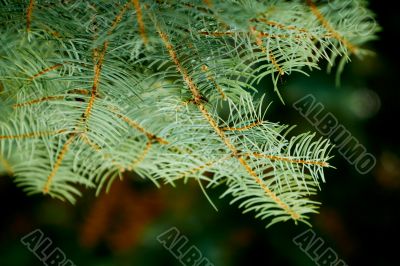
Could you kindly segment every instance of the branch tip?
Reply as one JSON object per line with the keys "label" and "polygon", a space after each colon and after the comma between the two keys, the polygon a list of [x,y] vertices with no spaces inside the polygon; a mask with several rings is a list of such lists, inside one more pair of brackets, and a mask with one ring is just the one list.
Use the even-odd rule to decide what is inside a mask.
{"label": "branch tip", "polygon": [[319,20],[322,25],[328,32],[332,34],[332,36],[345,46],[351,53],[356,54],[359,48],[353,44],[349,42],[346,38],[336,31],[329,22],[324,16],[312,0],[307,0],[307,3],[315,17]]}

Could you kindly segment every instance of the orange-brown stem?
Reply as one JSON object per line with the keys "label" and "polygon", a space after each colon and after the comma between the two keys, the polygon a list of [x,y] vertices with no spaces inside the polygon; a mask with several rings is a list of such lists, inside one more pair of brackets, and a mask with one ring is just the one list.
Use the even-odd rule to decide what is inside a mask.
{"label": "orange-brown stem", "polygon": [[34,138],[38,137],[56,135],[64,132],[67,130],[59,130],[55,131],[34,132],[17,135],[0,135],[0,140],[5,139],[21,139]]}
{"label": "orange-brown stem", "polygon": [[284,161],[292,163],[303,164],[318,165],[322,167],[329,167],[329,164],[325,162],[315,161],[305,160],[297,159],[293,159],[285,157],[272,155],[268,155],[260,153],[245,153],[244,156],[260,158],[266,158],[271,160],[280,161]]}
{"label": "orange-brown stem", "polygon": [[[193,168],[181,174],[174,178],[177,179],[181,179],[189,175],[195,174],[196,173],[202,170],[210,167],[214,165],[219,163],[219,162],[223,161],[228,158],[218,158],[220,159],[210,161],[203,164],[199,166]],[[231,157],[230,155],[229,157]]]}
{"label": "orange-brown stem", "polygon": [[75,137],[75,134],[71,134],[70,136],[64,144],[59,154],[51,172],[50,173],[47,178],[47,180],[43,189],[43,193],[45,194],[49,193],[52,182],[54,177],[59,169],[64,158],[69,149],[69,147],[73,141]]}
{"label": "orange-brown stem", "polygon": [[264,47],[262,39],[263,35],[263,34],[255,29],[255,27],[253,27],[249,29],[255,37],[257,46],[265,53],[269,53],[268,54],[269,59],[273,65],[278,71],[280,75],[284,75],[284,71],[283,70],[277,62],[275,58],[275,57],[271,51],[266,51],[268,50]]}
{"label": "orange-brown stem", "polygon": [[143,21],[143,16],[139,0],[132,0],[132,2],[135,8],[136,12],[137,20],[139,29],[139,33],[145,45],[146,44],[148,43],[148,41],[145,29],[145,25]]}
{"label": "orange-brown stem", "polygon": [[84,120],[87,121],[91,114],[91,111],[93,107],[95,100],[97,96],[99,83],[102,67],[103,62],[107,47],[108,47],[108,43],[106,40],[103,45],[103,48],[94,67],[94,76],[93,83],[91,91],[91,96],[89,100],[88,104],[83,116]]}
{"label": "orange-brown stem", "polygon": [[357,47],[351,43],[344,37],[335,30],[329,22],[323,15],[316,5],[314,3],[312,0],[307,0],[307,4],[308,4],[312,12],[326,30],[331,33],[333,37],[343,44],[351,53],[356,53],[358,49],[358,47]]}
{"label": "orange-brown stem", "polygon": [[264,122],[260,121],[257,121],[255,122],[254,122],[248,125],[241,127],[227,127],[221,128],[222,130],[227,131],[242,131],[247,130],[260,125]]}
{"label": "orange-brown stem", "polygon": [[31,81],[47,73],[48,72],[49,72],[62,66],[64,65],[60,63],[59,63],[57,64],[56,64],[50,67],[46,68],[42,70],[36,74],[30,77],[29,80]]}
{"label": "orange-brown stem", "polygon": [[198,107],[204,118],[208,121],[210,125],[217,134],[221,139],[225,145],[238,160],[239,162],[261,187],[270,198],[287,213],[294,219],[296,220],[300,218],[300,215],[293,211],[290,206],[284,203],[274,192],[270,190],[258,176],[244,158],[240,156],[237,149],[226,136],[223,130],[219,127],[217,123],[201,101],[199,97],[200,94],[196,85],[188,74],[187,70],[182,66],[180,62],[173,46],[170,42],[168,36],[158,27],[158,32],[172,60],[176,66],[187,86],[188,86],[194,97],[196,106]]}
{"label": "orange-brown stem", "polygon": [[[260,39],[264,38],[277,39],[284,39],[291,38],[300,39],[304,39],[305,37],[301,35],[283,34],[272,34],[265,32],[259,32],[259,37]],[[224,32],[220,31],[216,32],[200,31],[198,31],[198,34],[202,35],[207,36],[217,37],[232,36],[235,34],[249,34],[246,32]],[[331,38],[333,37],[331,33],[329,33],[321,36],[311,35],[309,36],[313,39],[318,38]]]}
{"label": "orange-brown stem", "polygon": [[298,28],[294,26],[290,25],[286,25],[273,21],[268,20],[264,18],[254,18],[256,19],[252,19],[249,21],[256,22],[262,22],[270,26],[276,27],[280,29],[294,30],[297,31],[301,32],[308,33],[308,30],[304,28]]}
{"label": "orange-brown stem", "polygon": [[150,140],[148,140],[142,153],[138,158],[134,160],[128,168],[129,171],[133,170],[135,167],[143,161],[150,150],[152,146],[152,141]]}
{"label": "orange-brown stem", "polygon": [[212,83],[219,93],[224,101],[227,98],[224,92],[220,86],[218,84],[214,78],[209,72],[208,67],[205,65],[204,64],[201,68],[203,72],[205,72],[207,76],[207,79],[212,82]]}
{"label": "orange-brown stem", "polygon": [[27,10],[26,18],[26,22],[27,32],[30,32],[31,22],[31,18],[33,9],[35,2],[34,0],[30,0]]}
{"label": "orange-brown stem", "polygon": [[[108,45],[108,41],[103,42],[103,47],[100,53],[99,53],[97,48],[93,49],[94,58],[96,61],[94,68],[94,74],[93,83],[91,91],[91,96],[88,103],[87,107],[83,115],[83,118],[85,122],[87,121],[91,114],[91,111],[93,107],[96,97],[97,97],[99,84],[101,72],[104,59],[107,49]],[[120,13],[115,17],[111,26],[111,27],[107,33],[109,36],[121,20],[123,15],[126,11],[129,6],[128,2],[127,4],[125,4]]]}
{"label": "orange-brown stem", "polygon": [[[152,141],[155,141],[161,144],[168,144],[170,143],[166,140],[160,137],[158,137],[154,134],[144,128],[137,122],[130,118],[126,116],[115,112],[116,116],[120,118],[133,128],[134,128],[145,135],[146,135],[147,138]],[[114,111],[116,110],[111,110]]]}
{"label": "orange-brown stem", "polygon": [[43,102],[55,100],[62,99],[65,97],[63,96],[46,96],[48,97],[44,97],[21,103],[15,104],[14,103],[13,108],[17,108],[25,106],[28,106],[36,104]]}

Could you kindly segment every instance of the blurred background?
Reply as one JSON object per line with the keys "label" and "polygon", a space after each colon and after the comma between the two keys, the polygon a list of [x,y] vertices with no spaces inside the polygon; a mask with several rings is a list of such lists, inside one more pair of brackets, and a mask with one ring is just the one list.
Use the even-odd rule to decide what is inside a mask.
{"label": "blurred background", "polygon": [[[188,238],[188,243],[197,247],[205,258],[217,266],[253,265],[257,260],[257,265],[316,265],[311,258],[292,242],[294,238],[308,229],[306,225],[296,225],[292,222],[277,224],[265,230],[265,222],[254,219],[254,214],[242,214],[236,205],[229,205],[230,198],[218,199],[223,190],[210,190],[209,194],[218,208],[218,213],[214,210],[202,193],[197,183],[179,184],[176,188],[166,187],[160,189],[132,174],[127,174],[122,181],[115,181],[109,193],[96,198],[93,191],[88,191],[74,206],[42,196],[28,197],[16,187],[5,171],[0,178],[0,265],[45,265],[19,241],[24,236],[37,228],[53,241],[53,247],[59,247],[71,261],[78,265],[116,266],[133,265],[182,265],[156,238],[170,228],[175,227]],[[297,131],[317,131],[292,107],[292,103],[310,92],[325,106],[326,112],[332,112],[338,119],[377,160],[375,168],[367,174],[361,175],[334,149],[332,163],[337,169],[327,169],[326,181],[316,199],[323,203],[318,214],[311,216],[312,229],[324,242],[326,248],[331,247],[339,257],[349,265],[399,265],[398,253],[400,214],[400,151],[398,130],[400,93],[398,87],[398,46],[394,38],[399,35],[400,21],[396,10],[376,0],[369,5],[377,14],[377,21],[382,28],[378,40],[369,44],[369,49],[376,53],[361,61],[355,58],[346,66],[341,78],[341,87],[335,87],[335,74],[328,74],[324,71],[313,71],[310,78],[300,75],[285,76],[280,83],[281,93],[287,104],[282,104],[272,90],[268,79],[263,85],[272,104],[267,114],[269,120],[298,125]]]}

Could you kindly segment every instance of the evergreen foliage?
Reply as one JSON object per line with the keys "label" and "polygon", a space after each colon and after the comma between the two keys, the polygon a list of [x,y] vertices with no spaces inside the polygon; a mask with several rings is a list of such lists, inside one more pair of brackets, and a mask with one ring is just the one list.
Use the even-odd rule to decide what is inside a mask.
{"label": "evergreen foliage", "polygon": [[258,217],[268,220],[268,225],[287,220],[307,222],[307,215],[316,211],[318,204],[310,198],[324,181],[324,168],[329,166],[328,162],[331,146],[327,140],[319,139],[309,133],[288,137],[289,127],[268,120],[265,114],[264,98],[255,98],[256,84],[267,76],[271,77],[276,93],[279,80],[294,72],[305,73],[318,67],[325,59],[330,67],[338,63],[340,71],[351,55],[362,56],[367,52],[360,46],[376,37],[371,12],[365,8],[365,1],[264,1],[242,0],[208,1],[159,0],[95,1],[29,1],[25,2],[1,0],[0,38],[0,163],[3,169],[13,174],[16,183],[29,194],[41,193],[72,202],[81,194],[80,185],[97,189],[98,193],[126,171],[133,171],[159,185],[194,179],[208,188],[224,184],[227,189],[223,196],[230,194],[235,202],[246,211],[254,211]]}

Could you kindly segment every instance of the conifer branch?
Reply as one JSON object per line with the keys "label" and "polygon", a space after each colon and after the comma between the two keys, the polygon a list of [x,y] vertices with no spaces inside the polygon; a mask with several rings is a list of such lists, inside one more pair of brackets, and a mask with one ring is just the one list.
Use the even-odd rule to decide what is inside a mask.
{"label": "conifer branch", "polygon": [[273,27],[277,27],[277,28],[285,30],[292,30],[297,31],[300,33],[309,33],[309,31],[307,29],[303,28],[297,28],[296,26],[290,25],[286,25],[273,21],[268,20],[264,18],[255,18],[250,20],[252,22],[261,22]]}
{"label": "conifer branch", "polygon": [[117,113],[115,113],[117,117],[121,118],[124,121],[130,126],[133,128],[137,129],[139,132],[143,133],[147,137],[149,141],[153,141],[153,140],[161,144],[168,144],[169,142],[163,138],[157,136],[144,128],[138,123],[130,118],[124,115]]}
{"label": "conifer branch", "polygon": [[200,171],[210,168],[215,165],[227,159],[232,157],[232,155],[230,155],[226,157],[222,157],[215,160],[209,161],[199,166],[194,167],[180,174],[175,178],[176,180],[183,179]]}
{"label": "conifer branch", "polygon": [[[330,67],[338,63],[338,74],[351,54],[364,55],[363,44],[375,38],[378,27],[369,20],[375,16],[365,7],[365,1],[358,0],[345,5],[346,11],[338,17],[335,11],[344,7],[342,0],[317,3],[312,1],[179,1],[127,0],[121,5],[104,1],[81,1],[68,7],[30,0],[25,4],[16,4],[22,10],[0,17],[0,112],[5,115],[0,117],[0,163],[2,169],[13,173],[15,182],[29,194],[43,194],[73,203],[81,193],[77,186],[86,186],[100,192],[106,183],[107,189],[125,170],[131,170],[158,185],[162,183],[174,185],[175,181],[195,179],[204,191],[201,180],[208,181],[208,187],[226,184],[222,197],[228,195],[246,212],[255,211],[258,218],[269,219],[268,225],[289,220],[306,222],[309,213],[315,213],[319,204],[309,198],[320,189],[320,182],[325,182],[324,171],[329,164],[331,146],[327,140],[315,138],[314,134],[306,133],[288,138],[289,127],[267,120],[263,96],[259,100],[257,83],[270,77],[279,96],[279,81],[295,72],[303,73],[320,67],[324,59]],[[32,28],[33,11],[35,22]]]}
{"label": "conifer branch", "polygon": [[91,96],[87,105],[87,107],[83,115],[83,119],[86,123],[89,118],[92,109],[96,98],[98,94],[98,89],[101,72],[103,62],[106,51],[108,45],[108,41],[104,42],[103,47],[99,55],[97,56],[96,61],[97,61],[94,67],[94,74],[93,83],[91,91]]}
{"label": "conifer branch", "polygon": [[300,219],[300,215],[296,213],[285,203],[280,199],[277,196],[270,188],[268,188],[248,163],[239,154],[237,149],[226,136],[223,130],[221,130],[217,123],[208,111],[204,105],[201,101],[200,93],[189,74],[185,68],[183,68],[178,58],[178,56],[169,40],[167,35],[158,27],[157,28],[158,32],[172,60],[175,64],[178,70],[181,74],[186,84],[190,90],[193,96],[195,105],[196,105],[204,117],[209,123],[216,133],[221,139],[226,146],[232,153],[232,154],[255,180],[262,188],[268,196],[272,198],[276,204],[286,211],[294,220]]}
{"label": "conifer branch", "polygon": [[144,160],[146,156],[149,152],[152,146],[152,141],[150,140],[149,139],[146,143],[145,147],[142,152],[137,159],[134,160],[128,168],[129,171],[133,170],[138,165]]}
{"label": "conifer branch", "polygon": [[57,157],[57,159],[50,173],[47,178],[47,180],[44,187],[43,188],[43,193],[46,194],[50,192],[50,189],[53,179],[61,165],[62,162],[65,156],[69,149],[69,147],[74,140],[76,135],[72,133],[64,144],[62,148]]}
{"label": "conifer branch", "polygon": [[90,139],[87,135],[86,133],[82,133],[80,134],[79,135],[79,139],[80,139],[85,143],[90,146],[93,150],[97,152],[101,151],[102,148],[97,144],[90,140]]}
{"label": "conifer branch", "polygon": [[222,99],[225,100],[226,100],[227,96],[225,94],[223,90],[218,84],[214,78],[209,72],[209,70],[207,66],[206,65],[202,65],[201,70],[206,73],[207,77],[208,80],[212,82],[212,83],[215,87],[221,96]]}
{"label": "conifer branch", "polygon": [[[94,56],[94,61],[96,61],[94,68],[94,75],[92,88],[91,92],[91,96],[88,103],[87,107],[83,115],[83,119],[87,125],[87,120],[88,120],[91,113],[92,108],[98,93],[98,90],[100,78],[104,58],[106,54],[107,49],[109,42],[106,40],[103,44],[102,50],[101,50],[100,54],[97,55],[97,50],[94,50],[95,58]],[[124,6],[120,12],[114,19],[110,29],[108,30],[107,35],[110,35],[112,32],[117,26],[120,21],[121,21],[122,17],[128,8],[129,7],[128,3],[124,5]]]}
{"label": "conifer branch", "polygon": [[147,44],[148,42],[147,36],[146,34],[145,25],[143,21],[143,16],[139,0],[132,0],[132,2],[136,11],[137,20],[139,28],[139,33],[142,39],[144,44]]}
{"label": "conifer branch", "polygon": [[5,139],[22,139],[35,138],[47,136],[52,136],[60,134],[66,131],[65,129],[61,129],[63,130],[51,131],[47,131],[39,132],[41,131],[27,133],[16,135],[0,135],[0,140]]}
{"label": "conifer branch", "polygon": [[313,1],[314,0],[307,0],[307,4],[308,4],[312,12],[315,16],[326,29],[328,32],[332,34],[332,36],[340,42],[344,44],[351,53],[356,54],[358,49],[358,47],[357,47],[351,43],[345,38],[338,33],[331,25],[327,19],[326,19],[318,8]]}
{"label": "conifer branch", "polygon": [[30,32],[31,22],[31,18],[33,9],[35,2],[35,0],[30,0],[29,3],[26,14],[26,28],[27,32]]}
{"label": "conifer branch", "polygon": [[20,107],[32,105],[44,102],[55,100],[64,99],[64,96],[46,96],[48,97],[44,97],[36,99],[21,103],[15,104],[14,103],[13,108],[20,108]]}
{"label": "conifer branch", "polygon": [[325,162],[301,160],[302,159],[295,159],[283,157],[272,155],[263,154],[259,153],[247,153],[243,156],[253,156],[257,158],[265,158],[276,161],[281,161],[299,164],[303,164],[318,165],[324,167],[329,167],[329,164]]}
{"label": "conifer branch", "polygon": [[260,125],[264,122],[261,121],[256,121],[252,123],[242,127],[228,127],[220,128],[224,131],[242,131],[247,130]]}
{"label": "conifer branch", "polygon": [[[15,104],[13,104],[13,108],[19,108],[25,106],[29,106],[41,103],[43,102],[54,101],[67,98],[65,97],[67,96],[56,95],[52,96],[48,96],[35,99],[24,102]],[[67,92],[69,94],[77,94],[86,95],[90,93],[87,90],[83,89],[74,89]]]}
{"label": "conifer branch", "polygon": [[60,63],[58,63],[50,67],[46,68],[42,70],[38,73],[34,75],[29,78],[29,81],[31,81],[47,73],[48,72],[49,72],[62,66],[64,65]]}

